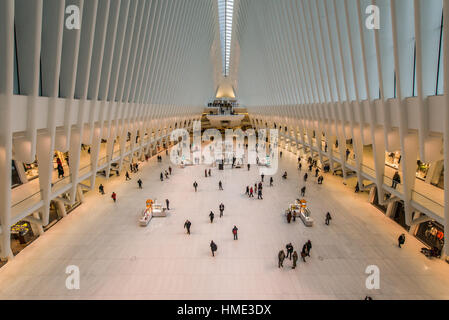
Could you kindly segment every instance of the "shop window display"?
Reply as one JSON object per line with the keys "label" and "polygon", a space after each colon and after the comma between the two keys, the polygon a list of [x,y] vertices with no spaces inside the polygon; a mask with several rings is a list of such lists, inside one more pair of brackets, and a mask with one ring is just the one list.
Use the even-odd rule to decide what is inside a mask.
{"label": "shop window display", "polygon": [[37,158],[33,163],[27,164],[23,163],[26,176],[28,181],[30,181],[38,177],[39,176],[38,165]]}
{"label": "shop window display", "polygon": [[441,250],[444,244],[444,227],[440,224],[434,221],[430,221],[420,224],[420,225],[415,236],[431,248],[436,247]]}

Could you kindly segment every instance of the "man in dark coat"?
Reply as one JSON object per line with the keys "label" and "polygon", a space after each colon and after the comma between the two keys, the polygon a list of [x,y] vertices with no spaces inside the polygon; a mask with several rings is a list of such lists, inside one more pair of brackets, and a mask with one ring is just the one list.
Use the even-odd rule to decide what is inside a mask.
{"label": "man in dark coat", "polygon": [[190,234],[190,232],[191,222],[188,220],[187,219],[184,225],[184,228],[188,229],[187,230],[187,234],[191,235]]}
{"label": "man in dark coat", "polygon": [[196,193],[197,191],[197,189],[198,185],[196,181],[193,183],[193,186],[195,190]]}
{"label": "man in dark coat", "polygon": [[212,241],[211,240],[210,246],[212,254],[213,258],[214,256],[214,254],[217,250],[217,245]]}
{"label": "man in dark coat", "polygon": [[209,215],[210,219],[210,222],[213,223],[214,215],[215,214],[211,211]]}
{"label": "man in dark coat", "polygon": [[292,257],[293,249],[294,249],[291,243],[289,243],[286,245],[287,255],[286,257],[290,259],[291,261]]}

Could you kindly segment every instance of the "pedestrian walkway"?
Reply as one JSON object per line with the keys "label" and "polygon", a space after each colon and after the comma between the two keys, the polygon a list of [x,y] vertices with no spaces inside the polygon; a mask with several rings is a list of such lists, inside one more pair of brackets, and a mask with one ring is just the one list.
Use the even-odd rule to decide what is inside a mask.
{"label": "pedestrian walkway", "polygon": [[[0,270],[0,299],[277,299],[363,299],[367,294],[377,299],[449,299],[449,265],[440,260],[429,260],[419,253],[422,244],[409,234],[403,249],[397,248],[397,238],[404,230],[369,203],[365,193],[356,194],[344,184],[340,177],[325,174],[323,185],[318,185],[315,177],[309,176],[306,198],[315,222],[313,227],[307,229],[300,220],[287,224],[284,213],[287,206],[299,197],[299,190],[304,185],[301,172],[297,169],[297,156],[284,150],[279,169],[274,178],[274,187],[269,188],[269,176],[264,177],[264,200],[248,200],[244,189],[261,178],[255,164],[248,173],[246,168],[220,171],[212,167],[212,177],[204,178],[204,169],[210,166],[189,166],[184,169],[171,165],[164,153],[162,164],[154,158],[138,167],[140,172],[131,175],[132,180],[126,183],[123,176],[97,180],[97,184],[104,183],[106,194],[102,197],[95,190],[86,194],[84,203],[31,244]],[[300,260],[293,271],[291,260],[284,260],[284,268],[278,269],[277,254],[290,241],[298,253],[309,238],[314,245],[306,264]],[[163,204],[165,199],[170,199],[170,212],[166,218],[154,218],[147,227],[139,227],[138,219],[148,197]],[[66,290],[66,267],[70,265],[79,266],[81,278],[80,290]],[[365,271],[368,265],[377,265],[380,270],[380,290],[369,290],[365,288],[366,276]],[[225,215],[211,224],[208,215],[211,210],[216,210],[221,202],[226,206]],[[170,166],[174,169],[169,179],[159,180],[159,173]],[[209,246],[211,239],[217,244],[218,250],[212,259]],[[239,241],[234,241],[231,231],[234,225],[238,226]],[[191,221],[191,235],[187,235],[183,225],[187,219]],[[329,211],[333,217],[329,227],[325,225],[325,214]],[[117,193],[117,204],[109,198],[113,190]],[[136,182],[139,177],[143,182],[143,190],[139,190]],[[198,193],[194,192],[192,184],[195,179],[198,183]],[[224,191],[218,191],[218,180],[223,182]],[[289,172],[287,181],[280,178],[284,171]]]}

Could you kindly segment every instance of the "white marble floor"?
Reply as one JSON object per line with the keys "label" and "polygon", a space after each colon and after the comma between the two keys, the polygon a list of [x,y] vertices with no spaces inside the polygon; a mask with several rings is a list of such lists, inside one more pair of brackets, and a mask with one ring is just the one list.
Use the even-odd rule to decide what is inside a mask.
{"label": "white marble floor", "polygon": [[[204,166],[181,168],[174,168],[174,175],[167,181],[159,182],[159,173],[170,165],[166,156],[162,165],[153,159],[142,165],[139,173],[133,175],[131,181],[126,182],[123,174],[104,183],[107,195],[101,196],[94,190],[86,194],[84,203],[25,249],[13,260],[0,269],[0,299],[362,299],[369,294],[375,299],[449,299],[449,265],[440,260],[429,260],[419,253],[421,243],[409,234],[403,249],[398,249],[396,239],[404,230],[367,202],[366,194],[354,194],[352,188],[344,185],[340,177],[325,175],[324,184],[320,187],[312,177],[308,180],[306,196],[316,223],[313,228],[306,228],[299,219],[295,223],[287,224],[282,212],[298,196],[303,174],[296,169],[296,156],[285,151],[273,187],[269,188],[266,177],[264,185],[264,200],[249,199],[244,195],[245,187],[259,180],[258,170],[253,166],[250,172],[245,169],[219,171],[213,168],[211,178],[204,178]],[[283,270],[277,267],[277,253],[290,241],[298,251],[308,238],[314,245],[307,263],[299,262],[298,269],[292,270],[290,261],[285,261]],[[146,228],[138,226],[138,218],[147,198],[170,199],[171,211],[167,218],[154,218]],[[367,265],[377,265],[380,269],[380,290],[368,290],[365,286]],[[68,275],[64,271],[69,264],[80,268],[80,290],[67,290],[65,284]],[[182,225],[187,218],[192,222],[192,235],[186,235]],[[211,257],[209,241],[214,240],[218,246],[216,257]],[[330,226],[324,226],[324,216],[327,211],[331,212],[333,219]],[[239,240],[234,242],[231,230],[235,224],[239,229]],[[219,219],[218,208],[221,201],[226,205],[224,217]],[[211,209],[217,214],[212,225],[207,217]],[[118,194],[118,201],[115,205],[109,196],[113,190]],[[138,176],[143,180],[143,191],[136,188]],[[200,190],[195,193],[191,184],[196,178]],[[288,181],[280,179],[284,170],[289,171]],[[223,182],[224,191],[217,191],[220,178]]]}

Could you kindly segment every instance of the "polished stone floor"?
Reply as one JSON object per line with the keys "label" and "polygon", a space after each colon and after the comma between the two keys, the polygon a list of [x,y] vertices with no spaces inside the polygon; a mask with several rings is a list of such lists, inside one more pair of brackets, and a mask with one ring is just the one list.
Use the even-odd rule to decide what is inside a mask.
{"label": "polished stone floor", "polygon": [[[124,174],[106,181],[99,179],[105,186],[106,195],[102,196],[95,191],[85,194],[85,202],[20,253],[16,258],[0,269],[0,299],[363,299],[367,294],[376,299],[449,299],[449,265],[440,260],[429,260],[419,253],[422,244],[410,234],[403,249],[398,249],[396,239],[404,230],[367,202],[367,194],[354,194],[353,189],[343,184],[342,178],[328,174],[324,176],[324,185],[318,185],[315,178],[310,177],[307,183],[306,197],[316,224],[309,229],[299,220],[288,225],[283,214],[289,203],[293,202],[303,184],[303,172],[299,172],[296,165],[297,156],[284,151],[279,170],[274,177],[274,187],[269,187],[269,177],[265,177],[263,200],[249,199],[244,194],[246,186],[260,181],[257,167],[219,171],[212,167],[212,177],[204,178],[204,166],[181,168],[176,167],[172,176],[164,182],[159,181],[159,173],[169,167],[169,159],[164,155],[164,163],[157,163],[154,158],[140,166],[140,171],[125,183]],[[312,251],[307,263],[299,262],[298,269],[292,270],[290,261],[285,261],[283,270],[277,267],[277,253],[290,241],[298,252],[309,238],[313,243]],[[148,227],[138,226],[138,219],[147,198],[156,198],[163,203],[166,198],[170,199],[170,214],[165,218],[154,218]],[[380,270],[380,290],[368,290],[365,285],[366,277],[365,270],[368,265],[377,265]],[[80,271],[80,290],[68,290],[65,285],[68,275],[64,272],[69,265],[78,266]],[[186,235],[182,225],[187,218],[192,222],[192,235]],[[212,258],[209,245],[211,239],[219,245],[217,255]],[[323,223],[326,211],[331,211],[333,218],[329,227]],[[235,224],[239,229],[239,241],[233,241],[232,229]],[[219,218],[218,207],[221,201],[225,204],[224,218]],[[115,205],[109,196],[113,190],[118,194],[118,200]],[[215,219],[212,225],[208,216],[211,209],[215,212]],[[143,190],[139,190],[136,182],[140,176],[143,182]],[[195,194],[192,184],[195,179],[200,186]],[[218,180],[223,181],[224,191],[218,191]],[[282,180],[281,175],[286,170],[289,174],[287,180]]]}

